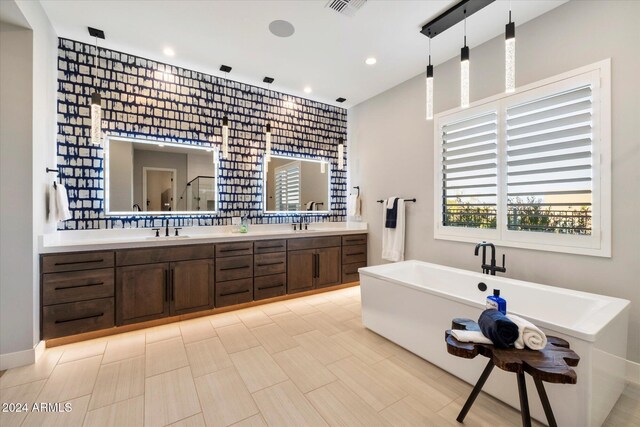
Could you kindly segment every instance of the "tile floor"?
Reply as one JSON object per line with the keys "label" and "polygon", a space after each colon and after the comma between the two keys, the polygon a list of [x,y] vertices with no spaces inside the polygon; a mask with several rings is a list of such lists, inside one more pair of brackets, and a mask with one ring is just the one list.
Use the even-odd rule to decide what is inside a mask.
{"label": "tile floor", "polygon": [[[148,329],[70,345],[48,349],[37,364],[7,371],[0,378],[0,402],[70,402],[73,410],[67,413],[0,413],[0,425],[5,426],[218,426],[408,426],[457,426],[455,418],[471,389],[469,385],[364,328],[361,323],[359,287],[346,289]],[[465,422],[465,426],[520,426],[520,413],[482,393]],[[628,386],[607,421],[606,426],[640,426],[640,387]]]}

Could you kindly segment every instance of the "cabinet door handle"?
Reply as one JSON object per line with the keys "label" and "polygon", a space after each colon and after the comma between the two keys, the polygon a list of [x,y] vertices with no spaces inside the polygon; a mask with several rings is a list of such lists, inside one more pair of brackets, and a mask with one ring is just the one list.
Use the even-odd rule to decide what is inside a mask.
{"label": "cabinet door handle", "polygon": [[284,264],[284,261],[280,261],[276,262],[272,262],[268,263],[255,264],[259,267],[269,266],[274,265],[279,265]]}
{"label": "cabinet door handle", "polygon": [[279,284],[272,285],[270,286],[258,287],[258,290],[265,290],[275,288],[281,287],[285,284],[281,283]]}
{"label": "cabinet door handle", "polygon": [[69,286],[63,287],[56,287],[54,288],[56,291],[61,290],[73,289],[78,288],[95,286],[99,286],[104,284],[104,282],[97,282],[95,283],[86,284],[80,285]]}
{"label": "cabinet door handle", "polygon": [[168,302],[169,302],[169,290],[168,286],[169,286],[168,274],[168,270],[166,269],[164,270],[165,282],[165,301]]}
{"label": "cabinet door handle", "polygon": [[315,280],[316,276],[316,254],[312,254],[312,276]]}
{"label": "cabinet door handle", "polygon": [[362,252],[356,252],[358,253],[353,253],[347,254],[345,255],[350,256],[363,255],[366,253]]}
{"label": "cabinet door handle", "polygon": [[229,267],[225,268],[220,268],[220,271],[225,271],[241,269],[249,268],[252,266],[248,265],[244,265],[246,266]]}
{"label": "cabinet door handle", "polygon": [[57,320],[56,319],[55,324],[65,323],[74,321],[83,320],[100,317],[104,315],[104,311],[100,313],[95,315],[91,315],[75,318],[61,320]]}
{"label": "cabinet door handle", "polygon": [[174,301],[174,297],[175,281],[175,270],[173,267],[171,270],[171,282],[170,286],[171,292],[171,301]]}
{"label": "cabinet door handle", "polygon": [[233,295],[248,293],[250,291],[246,289],[245,290],[233,292],[223,293],[220,294],[221,297]]}
{"label": "cabinet door handle", "polygon": [[61,262],[57,262],[53,265],[57,266],[61,266],[77,264],[99,263],[100,263],[104,262],[104,259],[98,259],[96,260],[85,260],[81,261]]}

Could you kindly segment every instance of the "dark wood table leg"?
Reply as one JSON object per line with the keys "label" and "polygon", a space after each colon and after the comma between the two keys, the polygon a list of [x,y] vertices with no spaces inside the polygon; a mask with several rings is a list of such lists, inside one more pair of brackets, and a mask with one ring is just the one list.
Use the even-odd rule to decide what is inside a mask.
{"label": "dark wood table leg", "polygon": [[549,427],[558,427],[547,395],[542,381],[538,378],[534,378],[534,382],[536,386],[537,390],[539,396],[547,419]]}
{"label": "dark wood table leg", "polygon": [[494,366],[495,366],[491,359],[490,359],[484,370],[464,405],[458,416],[456,420],[461,423],[462,423],[465,417],[470,409],[485,383],[489,376]]}
{"label": "dark wood table leg", "polygon": [[517,375],[518,388],[519,394],[521,411],[522,423],[523,427],[531,427],[531,421],[528,402],[527,392],[526,387],[525,376],[524,372],[518,372]]}

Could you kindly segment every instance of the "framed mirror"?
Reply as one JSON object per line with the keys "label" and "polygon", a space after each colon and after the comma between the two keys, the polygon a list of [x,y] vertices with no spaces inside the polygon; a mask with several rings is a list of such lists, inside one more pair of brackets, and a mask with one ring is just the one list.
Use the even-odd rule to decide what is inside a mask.
{"label": "framed mirror", "polygon": [[105,139],[105,215],[149,215],[210,214],[216,212],[218,199],[217,182],[217,154],[213,148],[149,140],[128,138],[109,135]]}
{"label": "framed mirror", "polygon": [[264,191],[264,212],[269,213],[328,213],[330,209],[330,163],[324,160],[318,160],[294,157],[272,155],[268,165],[264,164],[263,170],[265,170],[263,187]]}

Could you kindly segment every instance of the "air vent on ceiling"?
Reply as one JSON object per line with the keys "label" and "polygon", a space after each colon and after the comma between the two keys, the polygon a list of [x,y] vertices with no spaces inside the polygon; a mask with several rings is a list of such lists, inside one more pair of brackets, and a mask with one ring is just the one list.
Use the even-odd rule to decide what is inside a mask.
{"label": "air vent on ceiling", "polygon": [[341,14],[348,16],[354,16],[357,11],[368,1],[366,0],[329,0],[325,6]]}

